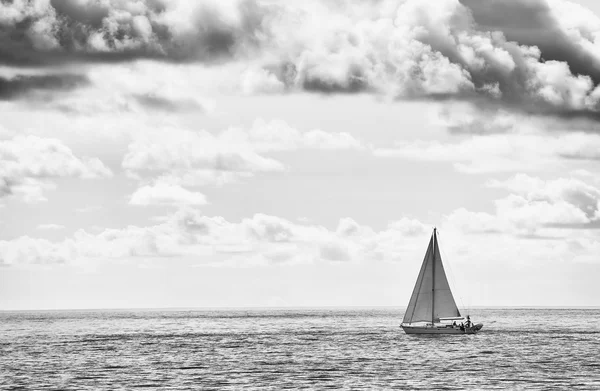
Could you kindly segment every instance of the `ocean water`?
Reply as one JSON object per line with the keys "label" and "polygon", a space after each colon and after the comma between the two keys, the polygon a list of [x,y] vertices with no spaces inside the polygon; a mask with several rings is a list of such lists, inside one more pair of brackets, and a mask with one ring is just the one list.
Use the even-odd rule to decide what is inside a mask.
{"label": "ocean water", "polygon": [[563,390],[567,389],[600,390],[600,309],[477,309],[469,311],[475,323],[484,322],[484,329],[477,335],[445,336],[407,336],[399,327],[404,310],[400,309],[349,309],[133,311],[0,312],[0,390],[91,390],[160,389],[173,390],[196,389],[384,389],[461,390],[466,389]]}

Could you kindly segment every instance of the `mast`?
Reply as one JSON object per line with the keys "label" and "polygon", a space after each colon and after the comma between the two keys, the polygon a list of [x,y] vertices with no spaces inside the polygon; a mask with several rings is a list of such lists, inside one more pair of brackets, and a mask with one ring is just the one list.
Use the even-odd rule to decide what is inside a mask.
{"label": "mast", "polygon": [[433,259],[432,266],[432,325],[434,324],[435,318],[435,259],[436,237],[436,227],[434,227],[433,236],[433,250],[432,261]]}

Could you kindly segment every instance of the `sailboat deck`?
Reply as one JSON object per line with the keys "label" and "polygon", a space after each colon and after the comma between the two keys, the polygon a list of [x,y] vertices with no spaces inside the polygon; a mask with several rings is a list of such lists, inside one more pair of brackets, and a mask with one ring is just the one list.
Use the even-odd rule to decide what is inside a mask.
{"label": "sailboat deck", "polygon": [[426,326],[409,326],[401,325],[406,334],[473,334],[476,332],[469,329],[461,330],[460,327],[433,326],[424,327]]}

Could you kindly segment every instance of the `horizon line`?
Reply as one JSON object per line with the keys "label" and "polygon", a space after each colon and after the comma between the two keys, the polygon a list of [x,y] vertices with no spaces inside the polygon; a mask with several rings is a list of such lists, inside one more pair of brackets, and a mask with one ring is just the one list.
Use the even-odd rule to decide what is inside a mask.
{"label": "horizon line", "polygon": [[[212,306],[190,307],[107,307],[71,308],[67,307],[59,308],[43,308],[21,309],[0,309],[0,312],[47,312],[70,311],[76,312],[93,311],[216,311],[239,310],[298,310],[321,309],[394,309],[405,310],[408,306],[378,305],[320,305],[318,306]],[[558,305],[554,306],[546,305],[471,305],[468,310],[479,309],[515,309],[519,310],[528,309],[600,309],[600,305]]]}

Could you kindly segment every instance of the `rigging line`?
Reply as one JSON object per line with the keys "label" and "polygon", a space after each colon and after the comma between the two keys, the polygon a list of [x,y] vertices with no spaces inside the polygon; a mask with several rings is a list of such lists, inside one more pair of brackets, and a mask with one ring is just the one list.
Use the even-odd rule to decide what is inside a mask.
{"label": "rigging line", "polygon": [[451,264],[448,257],[440,243],[439,239],[440,235],[439,230],[438,231],[438,247],[442,253],[443,260],[444,258],[445,260],[445,264],[449,266],[448,267],[450,274],[451,283],[452,285],[451,290],[458,293],[458,298],[460,302],[461,307],[467,311],[468,312],[469,312],[469,308],[467,308],[464,304],[463,298],[462,293],[461,295],[462,290],[458,289],[455,283],[454,273],[453,272]]}

